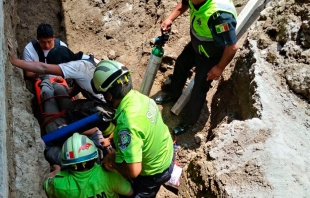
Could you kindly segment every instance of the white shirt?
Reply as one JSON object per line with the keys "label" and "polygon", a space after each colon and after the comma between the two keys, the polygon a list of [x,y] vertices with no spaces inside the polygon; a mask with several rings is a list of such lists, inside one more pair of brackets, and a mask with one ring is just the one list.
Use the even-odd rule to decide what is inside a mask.
{"label": "white shirt", "polygon": [[[27,61],[34,61],[39,62],[39,57],[34,47],[33,46],[32,42],[29,42],[25,47],[23,53],[23,59]],[[44,54],[45,58],[50,50],[43,50]],[[67,47],[67,46],[64,42],[60,41],[60,45],[63,46]]]}
{"label": "white shirt", "polygon": [[61,69],[65,79],[70,78],[71,78],[75,80],[78,85],[82,88],[87,91],[95,97],[99,99],[104,102],[105,102],[104,96],[101,94],[95,94],[91,86],[91,80],[93,77],[94,71],[96,67],[91,63],[89,61],[83,60],[76,60],[78,61],[73,61],[65,63],[59,64],[59,66]]}

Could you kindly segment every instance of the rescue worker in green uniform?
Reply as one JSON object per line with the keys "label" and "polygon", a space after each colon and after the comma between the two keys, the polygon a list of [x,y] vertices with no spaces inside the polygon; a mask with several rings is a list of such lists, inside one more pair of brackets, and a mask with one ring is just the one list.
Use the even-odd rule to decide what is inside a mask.
{"label": "rescue worker in green uniform", "polygon": [[174,164],[174,153],[173,142],[168,128],[163,121],[157,106],[154,100],[133,89],[129,70],[121,63],[114,61],[103,60],[98,64],[93,76],[92,85],[95,92],[104,94],[105,100],[117,109],[114,118],[116,127],[114,131],[113,139],[116,149],[116,151],[106,156],[103,163],[104,167],[110,170],[116,170],[132,182],[135,197],[155,197],[161,186],[170,179]]}
{"label": "rescue worker in green uniform", "polygon": [[177,58],[170,86],[167,94],[157,95],[154,99],[157,104],[162,104],[167,102],[176,101],[180,96],[190,71],[195,66],[195,70],[194,85],[191,94],[186,115],[182,122],[175,128],[171,131],[176,135],[180,135],[192,127],[198,120],[206,100],[206,95],[211,85],[212,80],[218,80],[226,66],[230,63],[238,49],[237,42],[237,38],[235,30],[237,22],[236,19],[236,11],[234,6],[232,0],[182,0],[175,8],[169,16],[162,22],[161,27],[164,31],[169,31],[174,20],[179,16],[189,9],[190,13],[190,31],[191,41],[186,45],[181,54]]}
{"label": "rescue worker in green uniform", "polygon": [[66,140],[62,148],[62,160],[63,164],[68,166],[68,170],[60,171],[60,166],[54,165],[54,171],[49,174],[47,179],[44,184],[44,189],[48,197],[53,198],[96,198],[100,197],[109,198],[117,198],[119,194],[121,195],[130,196],[133,194],[133,190],[130,184],[122,175],[115,171],[107,171],[101,166],[96,163],[96,160],[98,156],[98,152],[96,147],[92,141],[86,136],[75,133],[71,137]]}

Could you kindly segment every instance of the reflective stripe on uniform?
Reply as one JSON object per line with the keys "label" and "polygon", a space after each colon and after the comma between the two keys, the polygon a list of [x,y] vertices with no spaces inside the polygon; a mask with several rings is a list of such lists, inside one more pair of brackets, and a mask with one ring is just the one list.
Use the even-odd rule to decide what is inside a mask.
{"label": "reflective stripe on uniform", "polygon": [[209,57],[208,53],[207,53],[202,45],[199,45],[198,48],[199,53],[201,54],[202,52],[206,57],[210,58]]}
{"label": "reflective stripe on uniform", "polygon": [[106,130],[104,131],[103,132],[103,136],[105,136],[109,135],[114,132],[115,128],[115,126],[111,121],[110,123]]}

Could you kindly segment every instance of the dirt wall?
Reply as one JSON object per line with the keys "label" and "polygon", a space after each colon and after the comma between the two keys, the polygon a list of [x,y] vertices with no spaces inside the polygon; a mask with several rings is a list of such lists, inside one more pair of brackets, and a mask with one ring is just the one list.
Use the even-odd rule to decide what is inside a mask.
{"label": "dirt wall", "polygon": [[1,123],[1,133],[2,141],[0,163],[3,164],[1,168],[2,173],[1,178],[3,180],[1,193],[3,197],[30,197],[46,197],[42,189],[42,184],[44,176],[49,171],[49,166],[45,161],[43,155],[43,145],[41,141],[39,127],[37,122],[33,115],[31,106],[32,94],[26,88],[22,70],[16,68],[11,65],[7,59],[7,39],[11,39],[16,50],[19,46],[16,40],[16,28],[20,23],[20,19],[17,13],[17,2],[12,0],[10,1],[0,1],[3,6],[3,16],[4,22],[0,26],[1,35],[2,56],[2,67],[0,71],[1,76],[0,80],[1,92],[1,113],[0,117]]}
{"label": "dirt wall", "polygon": [[0,66],[1,64],[0,71],[0,125],[0,137],[2,137],[0,140],[0,179],[1,177],[0,184],[0,197],[8,197],[8,176],[7,155],[7,150],[6,148],[7,140],[6,132],[7,130],[6,109],[6,103],[5,74],[5,67],[7,59],[6,56],[4,49],[5,49],[5,45],[4,26],[4,18],[3,1],[1,0],[0,3],[0,47],[1,45],[0,52],[1,61]]}

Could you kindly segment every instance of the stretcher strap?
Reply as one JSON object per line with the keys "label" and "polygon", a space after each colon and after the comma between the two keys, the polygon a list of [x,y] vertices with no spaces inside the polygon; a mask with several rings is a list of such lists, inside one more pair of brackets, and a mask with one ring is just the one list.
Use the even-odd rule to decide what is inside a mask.
{"label": "stretcher strap", "polygon": [[62,97],[67,98],[72,98],[70,96],[66,95],[56,95],[58,96],[54,96],[47,98],[39,103],[40,107],[42,105],[47,101],[54,98]]}
{"label": "stretcher strap", "polygon": [[66,111],[67,110],[64,110],[58,113],[42,113],[42,118],[44,118],[48,116],[53,116],[51,117],[45,121],[41,124],[41,127],[44,127],[55,120],[60,117],[65,117]]}
{"label": "stretcher strap", "polygon": [[[41,127],[44,127],[55,120],[60,117],[65,117],[66,110],[63,110],[63,111],[56,113],[42,113],[41,116],[42,114],[42,119],[43,119],[48,116],[52,116],[52,117],[45,121],[41,124]],[[39,103],[40,106],[42,107],[42,105],[47,101],[54,98],[64,97],[71,98],[70,96],[66,95],[58,95],[56,96],[55,96],[47,98]],[[42,109],[44,108],[42,108],[40,108]]]}

